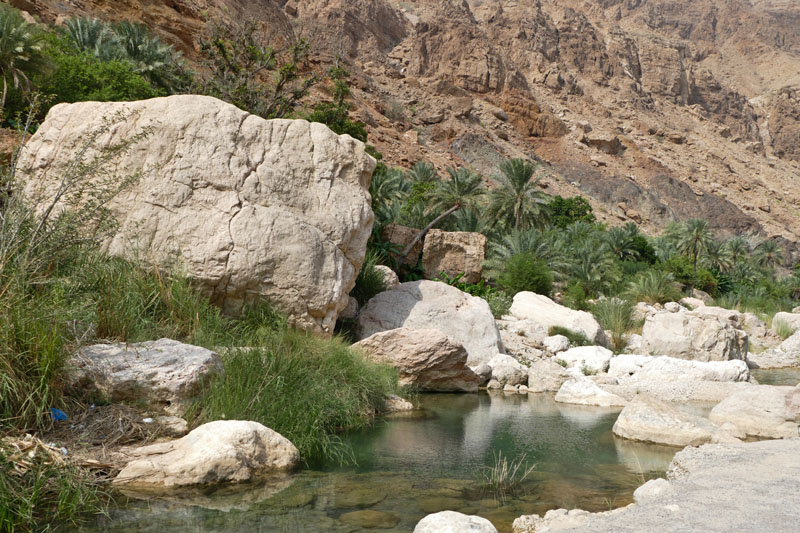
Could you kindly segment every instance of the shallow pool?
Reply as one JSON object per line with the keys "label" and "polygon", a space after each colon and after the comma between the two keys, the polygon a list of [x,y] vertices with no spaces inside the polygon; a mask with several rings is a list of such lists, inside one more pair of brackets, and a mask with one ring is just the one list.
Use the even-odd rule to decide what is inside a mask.
{"label": "shallow pool", "polygon": [[[542,513],[555,508],[581,508],[596,512],[630,504],[633,490],[648,479],[662,475],[677,449],[636,443],[615,438],[610,430],[620,410],[557,404],[551,395],[438,394],[418,397],[424,411],[415,415],[379,420],[372,428],[343,436],[353,446],[359,466],[300,471],[292,477],[254,486],[203,492],[188,499],[133,501],[112,510],[109,518],[80,529],[84,531],[229,532],[411,531],[418,520],[429,513],[447,509],[485,516],[502,532],[510,530],[513,519],[522,514]],[[482,477],[500,455],[512,460],[525,456],[524,465],[537,464],[531,475],[516,489],[502,494],[486,486]]]}
{"label": "shallow pool", "polygon": [[784,368],[780,369],[755,369],[751,370],[751,374],[760,384],[769,385],[778,385],[783,386],[785,385],[794,386],[800,383],[800,368]]}

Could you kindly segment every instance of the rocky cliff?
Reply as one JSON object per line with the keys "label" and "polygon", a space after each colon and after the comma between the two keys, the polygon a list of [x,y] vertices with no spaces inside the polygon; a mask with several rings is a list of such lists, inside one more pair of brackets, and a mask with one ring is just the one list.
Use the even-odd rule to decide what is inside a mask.
{"label": "rocky cliff", "polygon": [[469,0],[307,0],[209,1],[203,0],[127,0],[123,2],[88,0],[69,4],[43,0],[16,0],[12,3],[50,21],[76,13],[90,13],[109,19],[134,18],[148,23],[192,57],[205,15],[258,19],[280,40],[302,35],[310,38],[322,63],[342,54],[350,64],[355,101],[354,116],[367,124],[371,140],[390,164],[408,165],[425,158],[441,168],[453,164],[468,164],[490,176],[504,157],[536,157],[550,165],[549,176],[542,182],[548,193],[588,196],[600,218],[614,225],[633,219],[655,234],[670,220],[702,216],[723,236],[743,233],[798,242],[800,227],[796,216],[800,201],[800,77],[800,4],[789,0]]}

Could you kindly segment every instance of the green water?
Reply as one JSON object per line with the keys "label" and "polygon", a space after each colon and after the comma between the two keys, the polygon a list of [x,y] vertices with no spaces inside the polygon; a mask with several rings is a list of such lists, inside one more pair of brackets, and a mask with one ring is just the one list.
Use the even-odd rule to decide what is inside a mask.
{"label": "green water", "polygon": [[767,385],[790,386],[794,386],[800,383],[800,368],[785,368],[781,369],[755,369],[751,370],[751,375],[761,384]]}
{"label": "green water", "polygon": [[[110,517],[82,530],[86,531],[203,532],[302,532],[411,531],[418,520],[429,513],[448,509],[488,517],[501,532],[510,531],[511,522],[518,516],[563,507],[599,511],[630,504],[633,491],[645,480],[662,474],[677,449],[634,443],[615,438],[610,431],[619,410],[558,404],[547,394],[531,395],[444,394],[420,396],[424,413],[381,420],[372,428],[343,437],[354,447],[359,466],[299,472],[292,477],[259,485],[211,491],[186,499],[135,501],[111,511]],[[480,479],[487,466],[492,465],[498,452],[511,459],[526,454],[528,464],[535,463],[537,468],[513,494],[499,495],[483,486]]]}

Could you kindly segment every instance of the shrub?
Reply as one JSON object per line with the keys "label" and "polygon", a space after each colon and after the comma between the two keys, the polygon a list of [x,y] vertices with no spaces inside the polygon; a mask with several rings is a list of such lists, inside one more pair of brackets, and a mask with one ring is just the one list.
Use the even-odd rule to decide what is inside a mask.
{"label": "shrub", "polygon": [[523,291],[529,291],[549,296],[553,287],[553,274],[544,260],[535,257],[529,253],[521,253],[510,257],[498,279],[499,286],[509,294],[516,294]]}
{"label": "shrub", "polygon": [[625,293],[631,300],[638,302],[644,302],[652,304],[659,303],[664,303],[677,300],[681,295],[680,289],[672,273],[659,270],[649,270],[640,273],[631,281]]}
{"label": "shrub", "polygon": [[359,306],[363,306],[373,297],[381,292],[387,290],[385,279],[383,275],[376,267],[380,262],[381,255],[371,250],[368,250],[363,264],[356,279],[354,287],[350,294],[354,298],[358,301]]}
{"label": "shrub", "polygon": [[571,347],[588,346],[595,344],[581,332],[574,331],[561,326],[554,326],[548,329],[548,336],[563,335],[569,339]]}
{"label": "shrub", "polygon": [[220,419],[255,420],[281,433],[298,447],[305,462],[312,463],[322,460],[332,460],[347,463],[353,460],[352,451],[335,434],[339,429],[360,427],[366,422],[365,415],[380,410],[387,394],[397,391],[397,376],[393,369],[370,362],[337,339],[329,340],[289,329],[283,328],[274,331],[256,348],[233,349],[224,354],[225,375],[215,380],[198,406],[198,422]]}
{"label": "shrub", "polygon": [[503,291],[498,290],[489,294],[488,296],[484,298],[489,304],[492,313],[495,318],[500,318],[507,315],[513,302],[513,298]]}
{"label": "shrub", "polygon": [[591,224],[596,222],[592,207],[584,197],[577,196],[569,198],[564,198],[560,196],[556,196],[549,202],[550,216],[553,226],[560,229],[564,229],[576,222],[585,222]]}
{"label": "shrub", "polygon": [[580,281],[571,281],[564,289],[562,297],[562,303],[572,309],[585,311],[589,309],[588,297]]}
{"label": "shrub", "polygon": [[596,302],[591,308],[591,312],[598,321],[604,330],[611,332],[612,336],[611,340],[613,347],[616,352],[622,351],[625,346],[625,334],[634,328],[635,324],[632,318],[632,304],[628,301],[617,298],[605,298]]}

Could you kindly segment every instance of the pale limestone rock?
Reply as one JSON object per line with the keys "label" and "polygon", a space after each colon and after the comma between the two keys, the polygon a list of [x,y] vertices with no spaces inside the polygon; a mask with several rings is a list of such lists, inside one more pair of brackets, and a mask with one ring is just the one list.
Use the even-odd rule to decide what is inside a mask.
{"label": "pale limestone rock", "polygon": [[531,320],[504,320],[496,320],[505,352],[512,355],[521,360],[534,360],[542,356],[543,341],[547,336],[547,332],[542,326]]}
{"label": "pale limestone rock", "polygon": [[188,432],[188,424],[186,420],[182,418],[173,416],[160,416],[155,417],[155,421],[161,428],[160,434],[172,438],[179,438],[185,436]]}
{"label": "pale limestone rock", "polygon": [[530,292],[520,292],[514,296],[512,305],[510,309],[510,315],[522,320],[530,320],[537,323],[547,331],[552,327],[557,326],[565,327],[570,330],[582,333],[592,342],[606,346],[609,342],[601,326],[591,314],[583,311],[576,311],[560,305],[545,296]]}
{"label": "pale limestone rock", "polygon": [[477,516],[467,515],[452,511],[444,511],[428,515],[418,522],[412,533],[497,533],[497,529],[487,519]]}
{"label": "pale limestone rock", "polygon": [[732,395],[722,401],[712,409],[709,418],[715,424],[731,423],[748,436],[767,438],[789,438],[798,437],[798,425],[795,411],[790,412],[788,396],[795,393],[795,387],[787,387],[764,385],[753,385]]}
{"label": "pale limestone rock", "polygon": [[774,315],[772,323],[772,331],[777,333],[781,324],[793,333],[800,329],[800,313],[795,313],[779,312]]}
{"label": "pale limestone rock", "polygon": [[717,313],[711,307],[702,307],[695,311],[661,312],[648,316],[643,327],[641,350],[646,353],[703,361],[715,361],[746,358],[748,345],[747,333],[737,328],[732,320],[738,315],[728,315]]}
{"label": "pale limestone rock", "polygon": [[251,481],[270,472],[291,470],[299,461],[299,452],[291,442],[276,432],[256,422],[244,421],[215,421],[200,426],[181,439],[138,448],[130,454],[135,458],[126,465],[113,481],[114,486],[123,486],[129,489],[171,489],[182,487]]}
{"label": "pale limestone rock", "polygon": [[[19,164],[27,197],[44,201],[52,197],[62,175],[89,136],[96,132],[107,118],[123,112],[127,117],[98,137],[97,146],[120,142],[150,127],[154,131],[113,162],[127,175],[141,172],[141,178],[110,201],[108,205],[120,225],[105,247],[111,255],[146,258],[166,267],[175,262],[229,313],[236,314],[247,301],[265,297],[290,316],[293,325],[331,335],[339,313],[344,309],[364,257],[373,219],[367,187],[376,161],[364,151],[364,144],[347,136],[336,135],[323,124],[296,120],[265,120],[207,96],[181,95],[135,102],[115,103],[85,102],[53,106],[42,126],[27,144]],[[88,162],[96,153],[89,149]]]}
{"label": "pale limestone rock", "polygon": [[385,402],[384,410],[386,413],[390,413],[410,411],[414,409],[414,405],[409,401],[404,399],[399,396],[394,394],[391,394],[386,397]]}
{"label": "pale limestone rock", "polygon": [[600,388],[597,384],[590,380],[585,378],[572,378],[564,383],[559,390],[555,397],[555,402],[583,405],[588,405],[606,407],[624,407],[628,402],[623,399]]}
{"label": "pale limestone rock", "polygon": [[759,353],[748,353],[748,360],[755,368],[778,368],[795,367],[800,366],[800,332],[795,332],[776,347]]}
{"label": "pale limestone rock", "polygon": [[528,391],[533,393],[544,392],[557,392],[561,387],[570,377],[566,369],[551,359],[541,359],[532,362],[528,372]]}
{"label": "pale limestone rock", "polygon": [[527,384],[528,369],[511,356],[503,354],[497,354],[487,363],[492,369],[492,378],[502,384],[514,386],[522,384]]}
{"label": "pale limestone rock", "polygon": [[480,378],[467,365],[467,352],[461,344],[436,329],[421,329],[400,328],[377,333],[353,345],[374,360],[389,364],[398,370],[399,383],[411,386],[423,391],[459,391],[472,392],[477,391]]}
{"label": "pale limestone rock", "polygon": [[650,501],[657,501],[662,498],[672,490],[671,485],[666,479],[660,478],[655,479],[651,479],[636,489],[633,495],[635,503],[640,504]]}
{"label": "pale limestone rock", "polygon": [[398,286],[400,283],[398,275],[390,268],[384,265],[376,265],[374,268],[381,273],[384,281],[384,285],[386,290],[390,290]]}
{"label": "pale limestone rock", "polygon": [[423,267],[427,278],[434,279],[442,272],[451,278],[463,273],[462,281],[469,283],[477,283],[482,278],[482,266],[485,258],[487,243],[486,237],[480,233],[462,232],[448,232],[432,228],[425,237],[423,252]]}
{"label": "pale limestone rock", "polygon": [[536,514],[530,515],[523,515],[514,520],[512,527],[514,533],[537,533],[552,532],[566,530],[583,525],[589,520],[591,514],[586,511],[579,509],[555,509],[546,512],[543,518]]}
{"label": "pale limestone rock", "polygon": [[679,302],[682,306],[689,309],[689,310],[693,310],[702,307],[706,305],[704,301],[697,298],[689,297],[683,297]]}
{"label": "pale limestone rock", "polygon": [[704,362],[680,359],[664,356],[651,356],[628,354],[621,354],[611,359],[608,370],[608,375],[620,378],[631,378],[643,381],[647,380],[660,381],[688,381],[692,380],[730,382],[747,382],[750,376],[749,369],[746,363],[740,360]]}
{"label": "pale limestone rock", "polygon": [[560,353],[555,357],[567,363],[568,368],[577,368],[592,373],[606,372],[614,355],[612,351],[600,346],[583,346],[570,349]]}
{"label": "pale limestone rock", "polygon": [[489,382],[491,378],[492,374],[492,367],[485,363],[471,367],[474,373],[478,375],[479,379],[479,385],[482,386]]}
{"label": "pale limestone rock", "polygon": [[475,365],[489,361],[498,352],[503,352],[502,342],[489,306],[485,300],[472,296],[444,283],[424,280],[404,283],[392,290],[383,292],[372,298],[360,311],[356,327],[356,334],[361,340],[379,332],[404,327],[415,329],[438,329],[463,345],[468,354],[468,364]]}
{"label": "pale limestone rock", "polygon": [[78,393],[85,393],[115,402],[141,403],[173,415],[183,415],[191,403],[202,391],[212,377],[223,372],[222,362],[218,354],[204,348],[186,344],[169,339],[130,344],[121,343],[92,345],[80,349],[67,363],[66,379],[70,388]]}
{"label": "pale limestone rock", "polygon": [[556,335],[554,336],[549,336],[544,339],[542,344],[546,350],[553,354],[557,354],[564,351],[569,350],[570,346],[570,341],[566,336],[560,335]]}
{"label": "pale limestone rock", "polygon": [[640,395],[624,407],[613,427],[613,434],[626,439],[680,447],[689,446],[696,446],[712,441],[712,434],[715,430],[708,420],[680,411],[668,403]]}
{"label": "pale limestone rock", "polygon": [[633,354],[641,352],[642,342],[642,336],[634,333],[629,336],[627,340],[625,348],[625,352]]}

